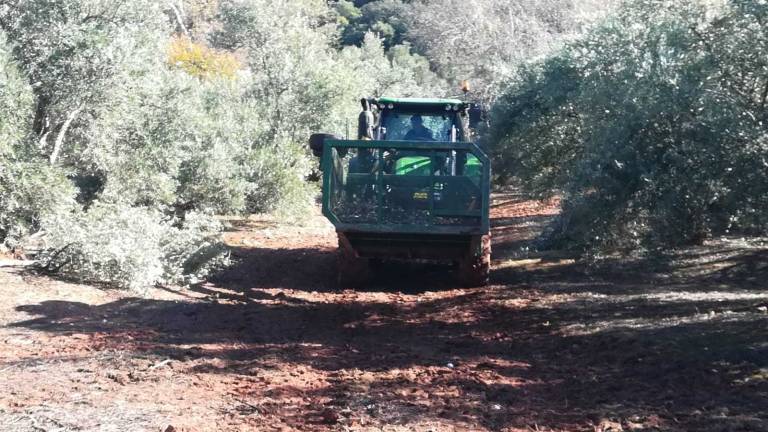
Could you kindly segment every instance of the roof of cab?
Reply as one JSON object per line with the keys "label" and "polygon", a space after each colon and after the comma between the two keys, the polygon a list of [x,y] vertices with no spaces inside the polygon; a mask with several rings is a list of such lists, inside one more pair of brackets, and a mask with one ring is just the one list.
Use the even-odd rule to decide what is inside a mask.
{"label": "roof of cab", "polygon": [[433,105],[460,104],[464,103],[460,100],[456,99],[434,98],[399,98],[382,97],[374,100],[379,103],[387,103],[411,105],[428,105],[435,104]]}

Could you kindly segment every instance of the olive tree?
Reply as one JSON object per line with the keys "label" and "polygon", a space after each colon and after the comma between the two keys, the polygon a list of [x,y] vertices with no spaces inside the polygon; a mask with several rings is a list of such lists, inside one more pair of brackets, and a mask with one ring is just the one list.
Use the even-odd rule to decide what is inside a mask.
{"label": "olive tree", "polygon": [[29,158],[27,152],[36,150],[34,146],[27,145],[27,139],[31,134],[34,111],[34,97],[32,89],[14,59],[4,33],[0,31],[0,245],[15,246],[30,233],[38,230],[43,217],[52,214],[70,211],[74,208],[75,189],[66,177],[67,172],[50,166],[46,161]]}
{"label": "olive tree", "polygon": [[[195,251],[208,241],[215,243],[216,225],[206,216],[177,215],[171,210],[179,204],[182,166],[197,149],[190,146],[199,134],[183,120],[191,120],[193,109],[204,105],[202,99],[190,108],[185,102],[185,91],[197,88],[193,78],[184,79],[180,73],[165,68],[166,20],[158,1],[117,2],[97,0],[32,1],[16,0],[0,4],[0,23],[9,43],[2,49],[4,70],[9,77],[12,64],[19,73],[3,87],[18,90],[18,114],[5,117],[16,128],[2,127],[19,138],[11,155],[4,151],[0,181],[0,235],[5,244],[14,246],[33,233],[37,249],[42,249],[39,259],[47,268],[134,288],[140,274],[148,284],[181,280],[167,275],[198,272],[190,263],[197,258]],[[208,218],[209,233],[189,227],[187,221]],[[153,232],[162,233],[136,242],[136,236]],[[174,252],[155,254],[151,251],[167,249]],[[148,263],[165,270],[158,273]]]}
{"label": "olive tree", "polygon": [[406,44],[386,52],[381,39],[369,34],[361,47],[338,47],[337,16],[324,0],[279,1],[255,0],[229,1],[188,0],[158,1],[64,0],[10,0],[0,4],[0,25],[9,42],[0,46],[0,64],[5,75],[0,97],[8,100],[9,115],[0,122],[0,132],[15,141],[1,146],[4,170],[0,172],[0,241],[16,243],[33,234],[44,267],[91,281],[102,281],[127,287],[176,282],[207,270],[221,259],[213,213],[276,212],[291,216],[303,214],[318,189],[305,180],[316,165],[303,144],[312,131],[344,133],[349,120],[355,121],[359,97],[384,93],[396,96],[413,95],[441,86],[425,59],[414,54]]}
{"label": "olive tree", "polygon": [[504,176],[517,176],[530,191],[539,194],[558,192],[566,195],[564,214],[555,231],[555,238],[573,247],[637,248],[700,241],[712,235],[733,232],[765,232],[767,225],[768,167],[765,158],[767,128],[766,115],[768,34],[765,25],[768,7],[758,1],[710,2],[688,1],[674,4],[656,0],[645,0],[625,3],[615,16],[556,55],[529,67],[496,103],[489,140],[494,143],[498,171]]}
{"label": "olive tree", "polygon": [[131,85],[133,76],[148,72],[146,62],[159,47],[163,17],[157,2],[151,0],[124,2],[101,0],[9,0],[0,7],[0,24],[13,44],[14,58],[23,70],[35,93],[35,110],[33,128],[41,149],[53,165],[61,158],[76,155],[74,138],[67,138],[70,131],[96,117],[103,108],[116,102],[111,96],[114,91]]}
{"label": "olive tree", "polygon": [[11,54],[11,50],[6,41],[5,33],[0,31],[0,156],[7,156],[14,153],[14,147],[18,146],[26,137],[32,122],[34,97],[30,86],[21,73]]}

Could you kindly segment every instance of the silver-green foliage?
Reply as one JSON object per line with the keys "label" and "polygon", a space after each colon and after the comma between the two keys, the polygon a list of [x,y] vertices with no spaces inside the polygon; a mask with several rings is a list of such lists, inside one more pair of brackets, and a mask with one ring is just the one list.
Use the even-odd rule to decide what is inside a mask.
{"label": "silver-green foliage", "polygon": [[768,106],[768,4],[758,0],[738,0],[718,2],[644,0],[625,3],[619,12],[601,26],[556,55],[530,67],[496,104],[490,140],[495,143],[497,167],[503,177],[517,176],[530,191],[541,195],[559,191],[566,196],[564,215],[553,234],[567,246],[615,248],[666,245],[700,240],[710,235],[732,232],[763,233],[768,229]]}
{"label": "silver-green foliage", "polygon": [[9,0],[0,6],[0,21],[13,47],[14,59],[24,73],[35,95],[35,111],[32,131],[39,142],[40,151],[54,163],[61,157],[75,157],[86,144],[87,135],[79,134],[81,126],[86,125],[121,102],[117,94],[131,90],[137,76],[149,73],[158,62],[163,36],[163,18],[158,2],[147,0],[117,3],[106,0]]}
{"label": "silver-green foliage", "polygon": [[10,246],[17,246],[21,240],[32,232],[39,230],[41,218],[51,214],[66,212],[74,208],[75,189],[66,176],[66,172],[43,161],[26,160],[24,156],[30,149],[26,141],[29,135],[32,122],[34,97],[30,86],[26,81],[13,59],[9,45],[5,42],[5,35],[0,31],[0,239]]}
{"label": "silver-green foliage", "polygon": [[473,86],[473,95],[485,102],[492,102],[506,83],[518,75],[519,69],[525,63],[550,54],[565,42],[579,36],[595,21],[602,17],[615,6],[617,0],[414,0],[402,9],[402,18],[407,28],[406,35],[422,53],[427,55],[441,75],[455,81],[469,79]]}
{"label": "silver-green foliage", "polygon": [[[14,50],[2,49],[5,76],[11,76],[23,84],[15,87],[29,90],[7,106],[25,105],[25,117],[2,129],[19,137],[4,153],[0,173],[0,240],[13,247],[31,233],[45,240],[39,261],[47,267],[83,279],[136,288],[157,283],[177,283],[201,276],[222,257],[217,225],[194,211],[244,211],[249,182],[247,178],[248,130],[229,126],[250,124],[245,111],[221,108],[236,105],[243,93],[227,85],[204,82],[166,67],[164,18],[154,1],[113,3],[94,0],[78,0],[33,2],[20,0],[0,6],[0,22],[7,31]],[[75,204],[75,183],[82,186],[84,178],[94,185],[89,195],[80,190],[80,205]],[[14,80],[3,81],[3,96],[8,95]]]}
{"label": "silver-green foliage", "polygon": [[5,34],[0,30],[0,157],[13,155],[15,147],[19,145],[26,136],[32,121],[34,99],[29,83],[25,80],[13,59],[10,47],[6,42]]}
{"label": "silver-green foliage", "polygon": [[188,213],[183,224],[149,208],[94,202],[87,212],[56,214],[46,218],[41,224],[45,232],[45,251],[40,258],[46,269],[68,275],[87,282],[100,282],[137,290],[157,284],[176,284],[194,282],[217,266],[227,263],[227,255],[218,238],[220,225],[208,216],[197,213]]}
{"label": "silver-green foliage", "polygon": [[325,131],[343,134],[356,117],[359,97],[369,95],[407,96],[435,92],[441,87],[425,60],[404,47],[386,54],[380,39],[368,34],[362,47],[338,48],[338,31],[333,11],[324,0],[269,1],[263,0],[221,1],[215,19],[208,9],[211,47],[230,51],[242,64],[235,76],[195,76],[167,63],[172,29],[184,29],[186,6],[153,0],[11,0],[0,3],[0,27],[8,37],[8,44],[0,44],[0,232],[0,241],[14,246],[31,234],[44,241],[41,261],[47,268],[85,279],[134,288],[157,283],[174,283],[202,275],[219,257],[216,223],[195,214],[261,212],[268,211],[294,218],[304,213],[318,189],[305,180],[318,163],[309,157],[304,143],[311,132]]}
{"label": "silver-green foliage", "polygon": [[40,231],[42,219],[52,215],[66,214],[76,209],[75,196],[75,189],[63,170],[51,166],[47,163],[19,161],[7,158],[0,167],[0,236],[6,245],[13,247],[17,246],[31,233]]}
{"label": "silver-green foliage", "polygon": [[239,84],[243,89],[240,107],[248,116],[236,119],[250,130],[242,134],[244,147],[250,149],[246,155],[248,187],[247,208],[252,211],[280,211],[284,213],[304,213],[295,203],[309,203],[308,197],[312,192],[302,180],[317,162],[307,160],[304,144],[310,133],[321,131],[344,135],[354,124],[359,108],[358,98],[365,96],[405,96],[428,95],[445,92],[442,82],[433,75],[424,60],[401,47],[389,55],[385,51],[381,40],[371,34],[366,35],[361,47],[347,47],[336,49],[337,30],[332,11],[324,0],[279,1],[247,0],[222,2],[220,9],[221,28],[210,38],[216,47],[244,52],[247,69]]}

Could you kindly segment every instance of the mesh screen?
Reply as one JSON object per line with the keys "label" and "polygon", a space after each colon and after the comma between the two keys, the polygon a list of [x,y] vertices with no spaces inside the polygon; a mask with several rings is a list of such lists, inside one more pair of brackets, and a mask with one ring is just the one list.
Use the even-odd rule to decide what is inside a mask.
{"label": "mesh screen", "polygon": [[331,172],[329,176],[329,208],[342,223],[353,224],[440,226],[476,226],[481,223],[482,201],[482,177],[484,168],[482,162],[466,150],[438,150],[383,148],[360,148],[340,149],[333,148]]}

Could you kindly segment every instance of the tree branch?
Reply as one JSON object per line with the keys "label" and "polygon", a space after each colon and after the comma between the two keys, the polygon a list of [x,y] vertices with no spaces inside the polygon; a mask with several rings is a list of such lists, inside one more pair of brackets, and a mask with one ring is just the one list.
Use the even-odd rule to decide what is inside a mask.
{"label": "tree branch", "polygon": [[187,36],[189,36],[189,34],[184,22],[183,14],[179,7],[176,6],[173,2],[169,2],[169,6],[173,11],[176,18],[177,22],[183,33]]}
{"label": "tree branch", "polygon": [[70,113],[66,120],[62,126],[56,139],[53,150],[50,156],[50,164],[53,165],[55,164],[61,150],[65,136],[72,123],[82,109],[78,108]]}

